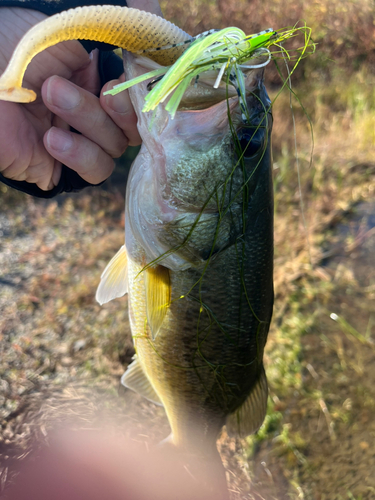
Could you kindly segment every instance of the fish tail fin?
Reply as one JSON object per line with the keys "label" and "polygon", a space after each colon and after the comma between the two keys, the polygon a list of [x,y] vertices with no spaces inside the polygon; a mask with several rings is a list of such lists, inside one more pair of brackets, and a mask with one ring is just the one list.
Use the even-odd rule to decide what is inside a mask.
{"label": "fish tail fin", "polygon": [[160,442],[158,445],[158,447],[168,452],[168,450],[171,450],[172,453],[174,453],[177,447],[176,446],[175,441],[174,443],[173,433],[171,433],[171,434],[161,441]]}
{"label": "fish tail fin", "polygon": [[226,472],[219,453],[216,447],[208,449],[201,448],[197,449],[191,448],[187,449],[175,444],[173,432],[169,436],[159,443],[159,448],[176,462],[186,472],[186,479],[191,484],[190,497],[196,500],[207,500],[207,498],[218,500],[230,500],[227,484]]}
{"label": "fish tail fin", "polygon": [[256,432],[263,423],[267,410],[268,388],[266,376],[264,368],[262,363],[260,374],[250,393],[242,405],[233,413],[228,416],[226,422],[226,427],[228,435],[233,436],[245,437]]}

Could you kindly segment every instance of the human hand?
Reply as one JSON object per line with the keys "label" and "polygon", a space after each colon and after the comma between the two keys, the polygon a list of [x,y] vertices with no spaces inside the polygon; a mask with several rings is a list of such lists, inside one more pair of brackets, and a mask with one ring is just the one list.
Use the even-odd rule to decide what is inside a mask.
{"label": "human hand", "polygon": [[[160,449],[146,449],[142,441],[132,441],[120,435],[111,434],[105,429],[96,428],[95,431],[78,431],[72,432],[61,430],[56,434],[49,434],[47,447],[43,447],[31,459],[27,458],[18,464],[20,473],[13,480],[9,488],[5,490],[5,495],[8,500],[99,500],[105,499],[120,500],[228,500],[226,485],[219,489],[220,480],[214,470],[209,467],[203,481],[196,478],[185,463],[183,455],[179,455],[178,450]],[[199,457],[192,455],[191,460],[199,463]]]}
{"label": "human hand", "polygon": [[[127,146],[140,144],[141,140],[136,125],[136,116],[127,93],[123,92],[116,96],[102,96],[104,91],[123,80],[123,76],[118,80],[106,83],[99,98],[95,96],[100,92],[100,82],[97,65],[98,50],[89,55],[78,41],[69,41],[50,48],[37,55],[30,63],[24,78],[25,86],[37,92],[37,100],[29,104],[22,104],[0,101],[0,172],[9,179],[34,183],[43,190],[50,190],[59,183],[62,163],[76,171],[83,179],[92,184],[98,184],[110,176],[114,166],[113,158],[121,156]],[[0,73],[5,70],[14,48],[25,32],[47,16],[34,10],[2,7],[0,11]],[[160,14],[160,8],[157,0],[130,0],[127,5]],[[70,132],[70,126],[82,134]]]}

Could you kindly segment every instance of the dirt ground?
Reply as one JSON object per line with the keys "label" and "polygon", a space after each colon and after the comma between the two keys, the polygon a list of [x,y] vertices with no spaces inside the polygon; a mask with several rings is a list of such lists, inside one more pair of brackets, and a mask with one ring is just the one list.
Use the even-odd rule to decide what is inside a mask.
{"label": "dirt ground", "polygon": [[[1,337],[0,386],[0,459],[1,485],[5,499],[8,486],[15,480],[19,464],[31,452],[46,444],[51,431],[62,425],[69,429],[101,429],[103,423],[115,433],[135,441],[141,446],[153,446],[170,433],[163,410],[120,387],[119,380],[133,354],[127,314],[127,299],[120,299],[101,307],[95,303],[94,296],[101,271],[123,240],[122,195],[96,189],[78,197],[73,195],[50,201],[40,201],[3,189],[0,219],[0,333]],[[276,272],[276,301],[274,318],[266,359],[270,388],[270,407],[264,428],[257,437],[246,440],[229,439],[224,431],[218,443],[226,469],[233,500],[304,498],[314,500],[375,499],[375,425],[373,417],[375,405],[374,294],[375,204],[363,201],[327,219],[321,256],[313,271],[284,274],[289,261],[278,255],[285,284]],[[299,345],[293,360],[290,354]]]}

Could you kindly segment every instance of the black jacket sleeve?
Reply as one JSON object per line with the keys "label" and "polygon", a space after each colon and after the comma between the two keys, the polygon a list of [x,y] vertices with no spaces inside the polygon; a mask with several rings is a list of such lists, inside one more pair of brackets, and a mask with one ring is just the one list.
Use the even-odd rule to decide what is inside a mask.
{"label": "black jacket sleeve", "polygon": [[[56,187],[49,191],[43,191],[37,185],[23,181],[16,181],[6,178],[0,172],[0,181],[11,187],[37,197],[46,198],[51,198],[63,192],[75,192],[92,185],[83,179],[74,171],[63,165],[60,181]],[[67,9],[87,5],[101,5],[107,3],[102,0],[97,1],[93,0],[0,0],[0,7],[18,7],[32,9],[39,11],[47,15],[52,15]],[[105,43],[84,40],[80,41],[87,51],[90,52],[95,48],[99,48],[99,73],[102,87],[108,81],[119,77],[123,71],[122,60],[112,51],[114,47]],[[126,0],[109,0],[112,5],[126,6]]]}

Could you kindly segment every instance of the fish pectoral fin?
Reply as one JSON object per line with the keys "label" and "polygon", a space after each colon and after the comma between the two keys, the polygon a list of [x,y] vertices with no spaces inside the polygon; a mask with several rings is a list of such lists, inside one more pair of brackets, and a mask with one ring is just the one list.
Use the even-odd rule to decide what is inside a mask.
{"label": "fish pectoral fin", "polygon": [[128,292],[128,276],[127,255],[125,245],[123,245],[108,264],[102,273],[100,283],[97,289],[96,296],[97,302],[101,305],[124,295]]}
{"label": "fish pectoral fin", "polygon": [[241,406],[233,413],[228,416],[226,422],[226,427],[228,435],[233,436],[245,437],[257,431],[264,421],[267,409],[268,389],[266,376],[263,365],[262,366],[261,373],[250,394]]}
{"label": "fish pectoral fin", "polygon": [[121,383],[126,387],[136,392],[143,397],[156,404],[163,406],[163,405],[160,399],[143,370],[136,356],[134,356],[134,360],[128,367],[121,379]]}
{"label": "fish pectoral fin", "polygon": [[169,269],[160,265],[146,269],[145,274],[146,300],[146,304],[147,322],[150,327],[153,341],[155,339],[164,320],[170,306],[171,296],[171,286]]}

